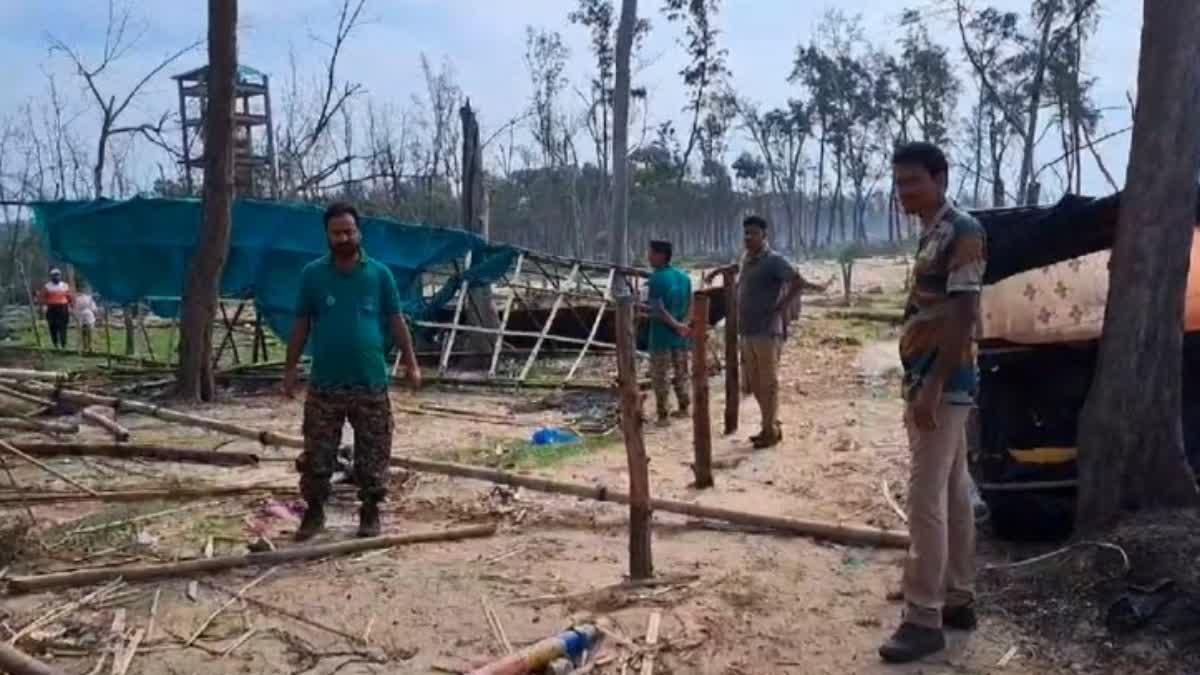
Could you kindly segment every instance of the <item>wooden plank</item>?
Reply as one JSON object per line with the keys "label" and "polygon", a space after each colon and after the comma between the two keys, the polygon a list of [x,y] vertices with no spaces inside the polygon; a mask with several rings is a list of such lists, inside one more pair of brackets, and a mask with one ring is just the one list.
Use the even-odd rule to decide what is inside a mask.
{"label": "wooden plank", "polygon": [[581,349],[576,359],[564,380],[567,383],[572,380],[577,370],[583,361],[597,334],[610,298],[612,293],[613,282],[616,274],[616,269],[610,271],[608,276],[600,306],[598,310],[590,330],[587,340]]}
{"label": "wooden plank", "polygon": [[[555,319],[564,301],[563,293],[558,293],[552,306],[549,314],[536,343],[517,379],[521,381],[526,379],[536,360],[539,351],[548,336]],[[575,263],[562,284],[562,288],[569,286],[573,281],[580,268],[579,264]]]}
{"label": "wooden plank", "polygon": [[14,675],[67,675],[64,671],[52,667],[29,656],[7,644],[0,642],[0,671]]}
{"label": "wooden plank", "polygon": [[[494,377],[497,370],[506,330],[516,298],[516,294],[510,292],[506,299],[497,339],[494,345],[492,357],[487,377]],[[526,254],[519,253],[512,279],[513,285],[519,281]]]}
{"label": "wooden plank", "polygon": [[693,366],[692,371],[692,404],[694,455],[693,470],[695,478],[695,488],[702,489],[712,487],[714,483],[712,472],[712,447],[708,375],[707,368],[707,320],[710,304],[709,295],[697,292],[693,295],[691,311],[692,345]]}

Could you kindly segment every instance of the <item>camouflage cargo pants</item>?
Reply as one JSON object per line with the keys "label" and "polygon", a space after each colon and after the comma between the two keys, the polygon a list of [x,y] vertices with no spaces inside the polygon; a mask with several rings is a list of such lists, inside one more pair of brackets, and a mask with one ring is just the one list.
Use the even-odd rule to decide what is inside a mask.
{"label": "camouflage cargo pants", "polygon": [[335,469],[344,422],[348,420],[354,432],[353,472],[360,499],[365,502],[376,502],[385,498],[392,439],[393,419],[387,390],[375,391],[359,388],[309,389],[305,400],[303,419],[304,450],[295,463],[300,476],[300,493],[307,503],[324,503],[331,493],[331,479]]}
{"label": "camouflage cargo pants", "polygon": [[665,417],[669,412],[669,399],[671,384],[673,386],[681,412],[687,410],[690,404],[689,381],[689,362],[692,354],[686,349],[674,349],[665,351],[651,352],[650,357],[651,378],[659,417]]}

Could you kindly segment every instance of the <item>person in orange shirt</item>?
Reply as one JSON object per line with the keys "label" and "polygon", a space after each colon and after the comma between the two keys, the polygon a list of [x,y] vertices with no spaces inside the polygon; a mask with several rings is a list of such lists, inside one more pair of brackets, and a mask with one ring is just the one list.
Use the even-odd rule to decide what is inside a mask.
{"label": "person in orange shirt", "polygon": [[62,278],[61,270],[52,269],[50,273],[50,281],[45,284],[39,293],[40,302],[45,306],[46,319],[52,344],[55,348],[65,349],[67,345],[67,337],[70,318],[70,309],[72,301],[72,295],[70,287]]}

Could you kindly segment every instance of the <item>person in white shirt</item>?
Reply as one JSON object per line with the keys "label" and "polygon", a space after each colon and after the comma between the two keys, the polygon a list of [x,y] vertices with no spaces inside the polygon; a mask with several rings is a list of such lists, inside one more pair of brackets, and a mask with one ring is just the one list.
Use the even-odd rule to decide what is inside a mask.
{"label": "person in white shirt", "polygon": [[74,311],[80,328],[81,340],[81,346],[85,353],[92,353],[92,337],[96,320],[97,306],[93,297],[86,288],[81,288],[74,298]]}

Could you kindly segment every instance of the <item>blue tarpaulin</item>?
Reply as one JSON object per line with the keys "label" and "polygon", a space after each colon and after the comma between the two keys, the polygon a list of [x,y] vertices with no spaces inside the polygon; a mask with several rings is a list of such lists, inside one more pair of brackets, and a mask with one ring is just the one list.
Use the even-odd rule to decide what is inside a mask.
{"label": "blue tarpaulin", "polygon": [[[34,204],[35,223],[52,257],[74,265],[98,294],[108,303],[128,304],[149,299],[153,312],[170,318],[178,313],[178,302],[171,299],[183,296],[191,256],[201,232],[202,210],[199,199],[134,199],[122,201],[109,200],[42,202]],[[220,286],[221,296],[252,299],[271,330],[282,337],[290,334],[302,266],[329,252],[320,209],[309,205],[239,199],[234,203],[231,245]],[[395,275],[408,315],[421,318],[452,298],[465,277],[473,286],[493,283],[504,276],[520,253],[514,247],[490,245],[485,239],[466,231],[402,223],[388,219],[363,217],[360,222],[366,254],[386,264]],[[462,259],[471,252],[473,263],[468,273],[451,279],[429,300],[422,299],[421,272]]]}

